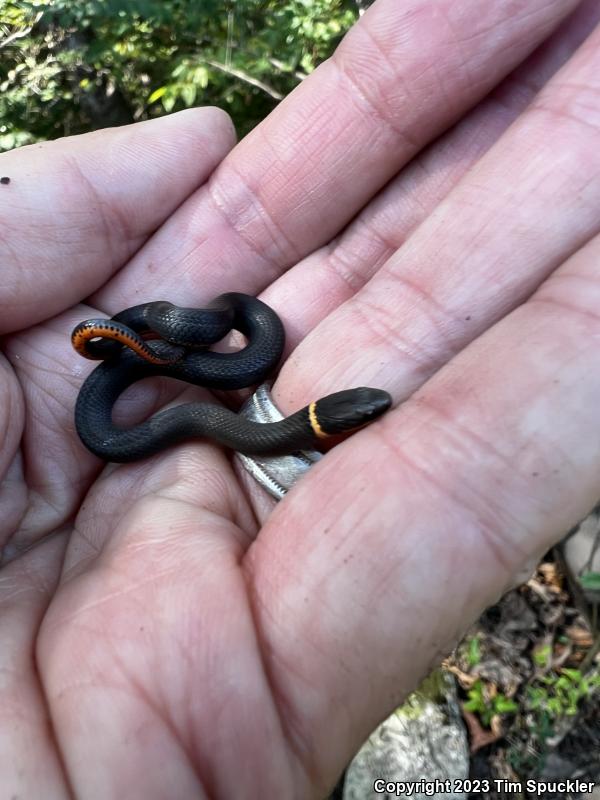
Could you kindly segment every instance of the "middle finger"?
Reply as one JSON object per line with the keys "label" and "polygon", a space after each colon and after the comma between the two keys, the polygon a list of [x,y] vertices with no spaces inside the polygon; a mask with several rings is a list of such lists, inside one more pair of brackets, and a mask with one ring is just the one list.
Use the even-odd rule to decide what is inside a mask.
{"label": "middle finger", "polygon": [[468,171],[501,136],[530,103],[541,89],[568,60],[600,21],[600,6],[596,0],[586,0],[541,47],[454,127],[419,154],[370,202],[340,235],[290,269],[268,288],[262,297],[269,305],[284,310],[287,349],[290,353],[298,343],[331,312],[364,286],[458,183]]}
{"label": "middle finger", "polygon": [[565,67],[558,72],[523,115],[489,151],[365,287],[323,321],[296,350],[284,368],[277,389],[286,411],[339,388],[365,384],[387,388],[398,397],[406,397],[449,358],[526,298],[561,263],[600,230],[600,152],[596,125],[600,122],[600,28],[591,35]]}

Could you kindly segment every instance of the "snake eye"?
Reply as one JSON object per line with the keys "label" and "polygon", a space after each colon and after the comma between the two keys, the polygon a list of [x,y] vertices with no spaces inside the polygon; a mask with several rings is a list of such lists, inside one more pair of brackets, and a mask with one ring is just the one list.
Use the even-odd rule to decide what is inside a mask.
{"label": "snake eye", "polygon": [[315,405],[315,413],[320,427],[323,432],[330,435],[349,431],[365,425],[379,417],[391,406],[392,398],[388,393],[382,390],[364,387],[334,393],[319,400]]}

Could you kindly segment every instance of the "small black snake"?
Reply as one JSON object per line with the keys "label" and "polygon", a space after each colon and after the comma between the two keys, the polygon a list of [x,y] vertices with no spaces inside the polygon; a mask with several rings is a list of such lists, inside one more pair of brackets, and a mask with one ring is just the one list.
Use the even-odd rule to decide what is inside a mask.
{"label": "small black snake", "polygon": [[[165,301],[151,302],[129,308],[109,319],[91,319],[78,324],[71,335],[74,348],[85,357],[104,360],[83,383],[76,402],[75,423],[78,434],[87,448],[102,459],[115,462],[128,462],[145,458],[182,441],[204,437],[248,455],[280,455],[312,447],[322,438],[358,429],[383,414],[391,404],[391,396],[385,391],[364,387],[337,392],[314,402],[281,421],[269,423],[253,422],[224,407],[210,403],[183,404],[157,413],[144,422],[128,428],[117,427],[112,420],[113,407],[121,393],[134,382],[150,376],[167,376],[212,389],[235,390],[260,383],[277,367],[283,351],[285,335],[281,321],[274,311],[258,299],[239,293],[228,293],[219,296],[204,309],[181,308]],[[206,348],[224,337],[232,329],[239,331],[247,338],[247,345],[239,351],[231,353],[214,352]]]}

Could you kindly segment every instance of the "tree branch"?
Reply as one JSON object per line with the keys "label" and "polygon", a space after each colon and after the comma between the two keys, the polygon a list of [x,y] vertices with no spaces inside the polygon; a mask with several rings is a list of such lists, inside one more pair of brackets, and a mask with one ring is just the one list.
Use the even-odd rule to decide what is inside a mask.
{"label": "tree branch", "polygon": [[33,22],[30,26],[24,29],[15,31],[0,42],[0,49],[4,48],[17,39],[22,38],[28,35],[33,29],[33,28],[42,16],[43,12],[39,12]]}
{"label": "tree branch", "polygon": [[269,58],[269,63],[270,63],[283,74],[291,74],[300,81],[304,80],[308,75],[308,74],[299,70],[292,70],[286,69],[286,65],[281,61],[275,58]]}
{"label": "tree branch", "polygon": [[211,60],[206,60],[207,64],[219,70],[261,90],[274,99],[279,101],[283,99],[283,95],[275,89],[267,84],[236,68]]}

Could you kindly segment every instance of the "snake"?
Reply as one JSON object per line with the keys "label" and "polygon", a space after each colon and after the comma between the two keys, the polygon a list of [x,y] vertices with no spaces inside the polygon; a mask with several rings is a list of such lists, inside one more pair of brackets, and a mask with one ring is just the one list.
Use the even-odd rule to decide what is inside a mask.
{"label": "snake", "polygon": [[[392,400],[387,391],[366,387],[344,389],[317,400],[279,421],[264,423],[252,421],[224,406],[206,402],[184,403],[159,411],[146,420],[126,428],[113,422],[113,409],[120,395],[134,383],[148,377],[165,376],[209,389],[231,391],[257,385],[270,377],[279,364],[285,345],[285,328],[276,312],[259,299],[243,293],[229,292],[219,296],[202,308],[186,308],[161,300],[147,302],[125,309],[109,319],[94,318],[82,321],[72,330],[71,341],[76,351],[84,357],[102,361],[82,383],[75,405],[75,428],[85,447],[102,460],[120,463],[141,460],[182,442],[202,438],[250,456],[278,456],[315,447],[330,437],[353,432],[378,418],[390,407]],[[245,347],[233,352],[222,352],[209,349],[233,330],[240,332],[246,339]]]}

